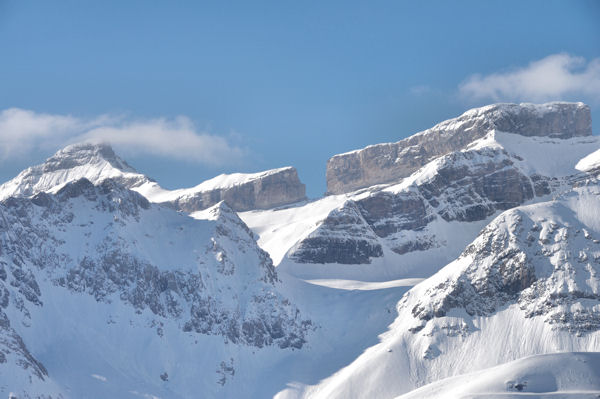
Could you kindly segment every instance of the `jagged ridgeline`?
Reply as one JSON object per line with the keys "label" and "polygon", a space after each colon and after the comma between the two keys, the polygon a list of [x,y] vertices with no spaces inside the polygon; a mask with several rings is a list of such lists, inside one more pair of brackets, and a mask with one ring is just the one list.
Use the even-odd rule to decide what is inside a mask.
{"label": "jagged ridgeline", "polygon": [[[600,140],[591,134],[590,108],[580,103],[498,104],[475,109],[396,143],[380,144],[332,157],[327,164],[328,196],[308,201],[295,168],[287,167],[257,173],[221,175],[188,189],[166,190],[119,158],[108,144],[76,144],[62,149],[41,165],[30,167],[0,187],[0,395],[37,398],[98,397],[156,396],[173,398],[210,397],[271,396],[284,389],[281,396],[327,398],[393,397],[446,377],[553,351],[598,351],[599,334],[600,186]],[[507,390],[533,390],[531,381],[520,377],[505,383]],[[577,356],[563,355],[564,361],[577,362]],[[514,364],[538,364],[542,358]],[[418,279],[424,281],[403,295]],[[393,322],[388,332],[377,338]]]}
{"label": "jagged ridgeline", "polygon": [[[118,328],[120,340],[126,341],[141,338],[152,341],[147,348],[163,351],[175,341],[174,356],[183,356],[186,341],[197,342],[202,336],[215,336],[222,346],[228,343],[251,347],[302,348],[313,325],[291,302],[278,292],[278,278],[269,255],[258,247],[253,234],[230,207],[221,202],[205,211],[204,220],[197,220],[166,207],[152,204],[143,196],[124,187],[121,179],[105,179],[96,185],[83,178],[63,185],[55,194],[41,192],[29,197],[10,197],[0,202],[0,316],[2,332],[0,336],[0,386],[34,394],[66,392],[56,387],[44,364],[29,351],[28,344],[38,348],[41,343],[60,345],[63,326],[75,325],[83,331],[104,324],[96,333],[83,333],[78,339],[102,338],[118,351],[119,344],[110,337]],[[131,357],[141,356],[132,345]],[[74,312],[63,311],[63,307],[78,310]],[[152,368],[142,362],[137,367]],[[54,327],[59,331],[43,331]],[[107,350],[107,358],[115,355]]]}

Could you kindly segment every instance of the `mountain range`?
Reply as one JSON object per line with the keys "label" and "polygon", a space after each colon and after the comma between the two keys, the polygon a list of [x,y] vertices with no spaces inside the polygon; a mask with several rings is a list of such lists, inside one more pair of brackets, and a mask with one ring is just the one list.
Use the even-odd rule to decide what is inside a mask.
{"label": "mountain range", "polygon": [[295,168],[287,167],[257,173],[221,175],[191,188],[168,190],[133,168],[104,143],[72,144],[0,186],[0,394],[16,398],[166,398],[217,397],[344,398],[598,397],[600,393],[600,159],[600,139],[592,134],[590,108],[583,103],[497,104],[475,109],[395,143],[379,144],[332,157],[327,164],[327,195],[309,200]]}

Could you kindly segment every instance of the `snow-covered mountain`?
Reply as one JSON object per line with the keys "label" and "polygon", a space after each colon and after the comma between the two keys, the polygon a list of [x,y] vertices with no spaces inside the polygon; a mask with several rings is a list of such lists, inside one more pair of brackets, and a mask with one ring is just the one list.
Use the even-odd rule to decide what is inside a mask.
{"label": "snow-covered mountain", "polygon": [[202,210],[212,206],[221,201],[227,201],[228,205],[237,211],[274,207],[300,201],[305,199],[305,186],[300,181],[294,167],[287,167],[250,174],[239,173],[233,174],[224,174],[204,182],[192,188],[173,190],[164,189],[151,179],[139,173],[114,153],[113,149],[107,144],[80,143],[68,146],[59,151],[40,165],[28,168],[10,181],[0,186],[0,200],[13,196],[30,196],[39,192],[54,192],[69,182],[84,178],[96,184],[110,178],[143,195],[152,202],[165,204],[175,209],[190,212]]}
{"label": "snow-covered mountain", "polygon": [[[39,193],[30,198],[10,197],[0,203],[0,316],[2,323],[0,391],[33,396],[50,393],[72,397],[85,396],[86,382],[78,382],[78,375],[69,371],[69,367],[90,368],[88,375],[119,372],[120,386],[153,388],[169,397],[186,397],[194,391],[214,391],[234,373],[233,356],[221,359],[201,356],[195,360],[187,352],[199,356],[205,345],[194,348],[195,343],[215,337],[211,343],[223,352],[230,345],[257,349],[272,346],[281,351],[302,348],[313,326],[278,289],[279,281],[270,257],[256,245],[254,235],[228,206],[222,202],[204,211],[203,220],[193,219],[168,208],[151,204],[145,198],[109,178],[94,186],[87,178],[65,184],[56,194]],[[187,381],[194,363],[199,368],[211,367],[211,373],[198,374],[194,381]],[[79,353],[54,353],[72,349]],[[215,380],[215,369],[222,376]]]}
{"label": "snow-covered mountain", "polygon": [[242,218],[260,237],[259,242],[271,255],[277,265],[295,275],[308,278],[347,278],[376,280],[430,275],[459,255],[464,248],[488,222],[501,212],[519,205],[543,201],[571,187],[570,180],[581,172],[580,160],[600,148],[600,140],[594,136],[570,138],[530,137],[493,130],[464,148],[437,158],[409,176],[394,184],[378,185],[351,193],[331,196],[308,203],[279,209],[241,213]]}
{"label": "snow-covered mountain", "polygon": [[[466,397],[545,397],[588,397],[599,394],[597,368],[600,337],[600,139],[591,135],[590,108],[580,103],[502,104],[475,109],[397,143],[378,145],[332,158],[328,167],[338,173],[329,195],[309,202],[293,167],[250,174],[221,175],[189,189],[166,190],[127,164],[108,145],[78,144],[65,148],[40,165],[31,167],[0,187],[0,394],[18,397],[214,398],[235,397],[321,398]],[[344,178],[344,161],[360,169],[358,181]]]}
{"label": "snow-covered mountain", "polygon": [[360,397],[394,397],[423,385],[448,377],[473,372],[528,356],[557,352],[600,352],[600,211],[600,186],[596,168],[595,173],[582,175],[572,181],[574,188],[547,202],[517,207],[497,216],[463,252],[456,260],[408,292],[398,303],[398,315],[390,330],[381,336],[381,342],[368,350],[356,360],[321,384],[305,391],[307,397],[347,398]]}

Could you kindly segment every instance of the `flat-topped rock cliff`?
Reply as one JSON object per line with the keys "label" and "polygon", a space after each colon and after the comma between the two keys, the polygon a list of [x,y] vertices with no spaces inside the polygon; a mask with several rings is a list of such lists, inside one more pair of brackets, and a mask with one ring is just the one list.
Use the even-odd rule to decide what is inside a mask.
{"label": "flat-topped rock cliff", "polygon": [[590,107],[582,103],[553,102],[539,105],[526,103],[520,104],[496,104],[470,110],[456,118],[445,121],[429,129],[395,143],[386,143],[369,146],[363,149],[333,156],[327,163],[327,189],[329,194],[338,194],[348,192],[378,184],[397,182],[411,174],[435,158],[464,148],[475,140],[483,137],[492,130],[517,134],[525,136],[544,136],[558,138],[570,138],[580,136],[588,136],[592,135]]}
{"label": "flat-topped rock cliff", "polygon": [[237,211],[245,211],[257,209],[267,209],[300,201],[306,198],[305,191],[305,186],[299,179],[297,171],[294,167],[285,167],[252,174],[244,174],[240,173],[217,176],[193,188],[171,191],[165,195],[148,193],[147,195],[151,201],[166,204],[185,212],[193,212],[205,209],[218,203],[223,200],[233,209]]}

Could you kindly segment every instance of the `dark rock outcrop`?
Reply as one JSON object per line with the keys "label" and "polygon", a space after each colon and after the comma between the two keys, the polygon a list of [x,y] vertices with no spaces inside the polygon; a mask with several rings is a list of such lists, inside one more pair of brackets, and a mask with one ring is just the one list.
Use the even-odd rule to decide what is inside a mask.
{"label": "dark rock outcrop", "polygon": [[289,256],[296,261],[302,263],[318,263],[367,264],[371,262],[371,258],[383,256],[383,249],[374,232],[364,219],[354,201],[347,201],[342,208],[332,211],[318,228],[291,250]]}

